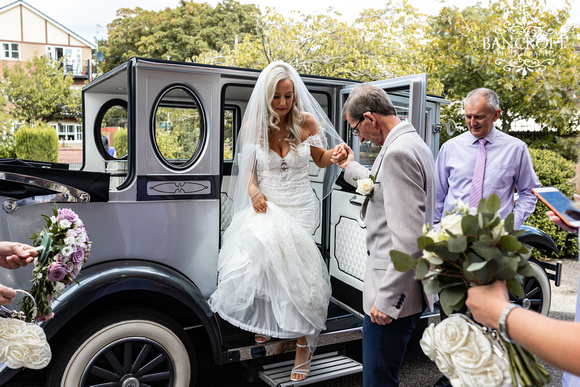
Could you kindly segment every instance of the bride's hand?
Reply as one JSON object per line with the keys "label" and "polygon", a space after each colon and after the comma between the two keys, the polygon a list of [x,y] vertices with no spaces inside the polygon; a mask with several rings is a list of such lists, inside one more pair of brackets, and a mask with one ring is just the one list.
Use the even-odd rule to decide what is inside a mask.
{"label": "bride's hand", "polygon": [[266,196],[262,193],[260,192],[258,197],[253,201],[253,209],[254,209],[256,213],[266,213],[267,209],[267,200]]}

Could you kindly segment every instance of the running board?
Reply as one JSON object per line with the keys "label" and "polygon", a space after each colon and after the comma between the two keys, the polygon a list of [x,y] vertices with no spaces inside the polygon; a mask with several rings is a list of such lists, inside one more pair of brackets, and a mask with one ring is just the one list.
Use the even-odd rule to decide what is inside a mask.
{"label": "running board", "polygon": [[313,356],[310,369],[311,371],[307,378],[302,381],[296,382],[290,381],[290,375],[294,364],[294,360],[287,361],[263,366],[263,370],[259,372],[259,377],[270,386],[275,387],[280,387],[301,386],[315,383],[357,373],[362,372],[362,364],[336,352],[327,353]]}

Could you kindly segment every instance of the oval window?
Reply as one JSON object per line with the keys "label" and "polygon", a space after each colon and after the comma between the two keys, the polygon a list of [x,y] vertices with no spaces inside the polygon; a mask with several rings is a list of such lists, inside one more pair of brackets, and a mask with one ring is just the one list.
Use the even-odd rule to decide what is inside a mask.
{"label": "oval window", "polygon": [[174,85],[167,88],[160,96],[153,112],[152,121],[152,133],[157,153],[165,164],[173,168],[182,169],[189,167],[194,162],[202,147],[205,124],[204,116],[199,100],[193,91],[182,85]]}
{"label": "oval window", "polygon": [[127,106],[127,102],[119,99],[109,101],[101,107],[96,119],[97,138],[96,140],[98,145],[102,145],[99,150],[105,159],[121,159],[126,158],[128,151],[128,145],[127,136],[128,128],[127,124],[128,120]]}

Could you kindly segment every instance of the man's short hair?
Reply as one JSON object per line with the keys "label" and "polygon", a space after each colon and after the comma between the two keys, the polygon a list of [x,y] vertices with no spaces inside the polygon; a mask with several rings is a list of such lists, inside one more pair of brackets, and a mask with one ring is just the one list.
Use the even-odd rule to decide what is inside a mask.
{"label": "man's short hair", "polygon": [[345,118],[347,113],[354,119],[359,119],[363,117],[364,113],[368,112],[372,112],[386,116],[391,115],[397,115],[396,110],[386,92],[382,89],[373,85],[367,84],[362,84],[355,87],[350,94],[343,108],[343,118]]}
{"label": "man's short hair", "polygon": [[470,98],[475,97],[483,97],[486,101],[491,112],[494,112],[499,109],[499,99],[497,95],[493,90],[485,88],[479,88],[470,92],[466,97],[465,102],[467,102]]}

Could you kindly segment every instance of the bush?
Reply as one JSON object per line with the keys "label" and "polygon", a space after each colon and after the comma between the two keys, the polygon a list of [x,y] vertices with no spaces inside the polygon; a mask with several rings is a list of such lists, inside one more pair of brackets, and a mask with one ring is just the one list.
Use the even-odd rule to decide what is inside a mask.
{"label": "bush", "polygon": [[[575,186],[566,182],[575,175],[575,163],[571,161],[567,160],[556,152],[551,150],[537,149],[531,148],[530,153],[535,171],[539,179],[543,186],[553,186],[558,188],[567,196],[571,198],[575,192]],[[577,236],[569,233],[565,231],[549,220],[546,214],[547,208],[542,202],[538,201],[535,210],[527,219],[526,223],[542,230],[552,237],[559,249],[559,254],[544,254],[536,249],[533,255],[537,258],[574,258],[578,257],[578,243]]]}
{"label": "bush", "polygon": [[58,162],[58,137],[54,128],[46,124],[42,124],[35,126],[24,126],[18,129],[14,135],[15,140],[16,156],[18,159],[35,161],[54,162]]}
{"label": "bush", "polygon": [[15,143],[14,136],[10,130],[2,130],[0,133],[0,158],[16,158]]}
{"label": "bush", "polygon": [[112,143],[115,148],[117,158],[122,158],[128,154],[128,133],[127,128],[122,128],[114,132],[112,140]]}

